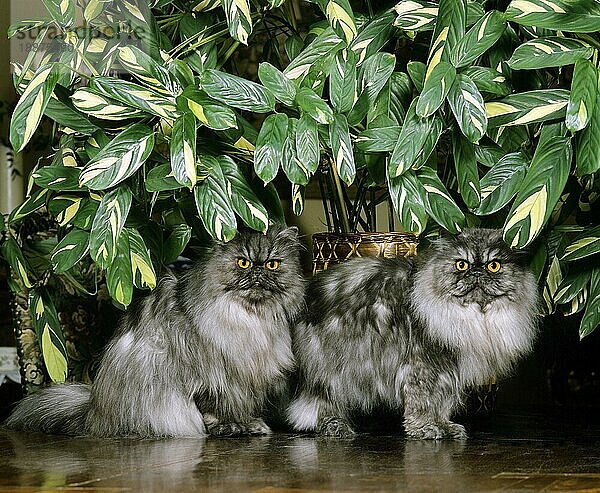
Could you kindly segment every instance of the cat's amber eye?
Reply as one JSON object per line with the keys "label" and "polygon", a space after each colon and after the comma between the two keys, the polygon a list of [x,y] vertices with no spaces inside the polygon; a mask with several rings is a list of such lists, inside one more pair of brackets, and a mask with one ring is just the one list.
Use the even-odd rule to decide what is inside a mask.
{"label": "cat's amber eye", "polygon": [[458,271],[463,272],[467,271],[469,269],[470,265],[466,260],[458,260],[455,262],[455,266]]}
{"label": "cat's amber eye", "polygon": [[494,260],[487,263],[487,268],[489,272],[494,273],[498,273],[501,268],[501,263],[495,260]]}
{"label": "cat's amber eye", "polygon": [[265,267],[269,270],[275,270],[279,267],[279,263],[280,264],[278,260],[270,260],[265,263]]}
{"label": "cat's amber eye", "polygon": [[251,262],[248,259],[244,258],[238,258],[237,263],[238,267],[239,267],[242,269],[246,269],[250,267],[251,266]]}

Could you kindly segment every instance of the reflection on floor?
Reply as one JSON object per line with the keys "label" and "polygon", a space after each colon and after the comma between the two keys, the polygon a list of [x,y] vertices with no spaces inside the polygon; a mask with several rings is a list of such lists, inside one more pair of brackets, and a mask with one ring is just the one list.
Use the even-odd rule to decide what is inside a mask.
{"label": "reflection on floor", "polygon": [[578,423],[558,417],[499,415],[494,420],[471,428],[471,439],[465,442],[447,441],[409,441],[401,435],[361,435],[351,440],[329,439],[301,435],[277,434],[267,437],[228,439],[131,440],[103,440],[57,437],[0,430],[0,493],[17,492],[119,492],[210,491],[278,493],[290,492],[355,491],[367,492],[410,491],[477,492],[500,491],[600,491],[600,426]]}

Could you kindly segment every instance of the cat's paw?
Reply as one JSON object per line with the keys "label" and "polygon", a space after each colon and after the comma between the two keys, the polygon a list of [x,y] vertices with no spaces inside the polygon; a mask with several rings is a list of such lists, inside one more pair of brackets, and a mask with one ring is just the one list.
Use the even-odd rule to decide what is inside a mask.
{"label": "cat's paw", "polygon": [[330,417],[322,420],[319,424],[317,431],[320,434],[326,436],[344,438],[348,438],[352,437],[356,435],[355,431],[352,428],[347,422],[340,418]]}
{"label": "cat's paw", "polygon": [[444,427],[447,437],[454,439],[463,440],[468,438],[468,435],[464,426],[457,423],[449,422]]}
{"label": "cat's paw", "polygon": [[251,435],[268,435],[272,433],[272,432],[268,425],[260,418],[256,418],[244,424],[244,432]]}
{"label": "cat's paw", "polygon": [[207,429],[210,435],[221,437],[230,437],[243,435],[244,431],[243,427],[239,424],[234,422],[228,423],[219,423]]}
{"label": "cat's paw", "polygon": [[422,423],[418,425],[405,426],[405,430],[408,437],[416,439],[425,440],[440,440],[446,436],[445,430],[441,427],[434,424],[428,423]]}

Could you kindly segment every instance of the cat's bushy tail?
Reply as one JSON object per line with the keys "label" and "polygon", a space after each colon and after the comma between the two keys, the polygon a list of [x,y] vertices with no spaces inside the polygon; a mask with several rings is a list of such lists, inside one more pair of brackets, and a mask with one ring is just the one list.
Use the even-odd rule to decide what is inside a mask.
{"label": "cat's bushy tail", "polygon": [[89,385],[74,383],[68,383],[49,387],[27,396],[19,402],[5,423],[8,428],[29,431],[39,431],[51,434],[85,435],[85,421],[91,405],[91,390]]}

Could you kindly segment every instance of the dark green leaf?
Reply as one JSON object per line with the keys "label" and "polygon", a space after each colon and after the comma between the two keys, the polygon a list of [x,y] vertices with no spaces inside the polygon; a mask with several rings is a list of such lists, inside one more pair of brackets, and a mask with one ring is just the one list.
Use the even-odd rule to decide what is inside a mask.
{"label": "dark green leaf", "polygon": [[275,100],[272,94],[263,86],[242,78],[225,72],[210,69],[204,71],[201,76],[201,88],[211,97],[221,102],[240,109],[261,113],[265,113],[273,110],[275,106]]}
{"label": "dark green leaf", "polygon": [[36,170],[30,175],[38,186],[52,190],[65,191],[77,191],[81,190],[79,183],[80,169],[72,167],[60,166],[45,166]]}
{"label": "dark green leaf", "polygon": [[191,189],[195,184],[197,179],[196,168],[196,118],[190,113],[183,113],[174,123],[171,138],[170,153],[171,161],[171,168],[173,176],[177,182]]}
{"label": "dark green leaf", "polygon": [[200,123],[214,130],[224,130],[238,127],[236,113],[230,108],[214,100],[206,95],[195,87],[189,86],[183,92],[177,99],[178,108],[184,112],[191,111]]}
{"label": "dark green leaf", "polygon": [[296,133],[296,151],[297,157],[303,167],[307,169],[311,174],[315,173],[318,167],[320,159],[320,148],[317,122],[305,114],[301,116],[297,124]]}
{"label": "dark green leaf", "polygon": [[500,12],[493,9],[475,23],[462,39],[459,39],[452,52],[450,58],[454,67],[459,68],[468,65],[488,50],[492,46],[496,43],[506,28],[506,22]]}
{"label": "dark green leaf", "polygon": [[327,124],[333,122],[333,112],[326,102],[322,99],[312,90],[306,87],[302,87],[297,91],[296,100],[300,108],[317,122],[323,124]]}
{"label": "dark green leaf", "polygon": [[588,44],[578,40],[562,37],[548,37],[546,38],[538,38],[521,45],[516,49],[508,63],[511,68],[515,70],[547,68],[573,64],[580,59],[586,59],[592,56],[593,52],[593,48]]}
{"label": "dark green leaf", "polygon": [[569,101],[567,108],[566,119],[566,124],[568,129],[573,132],[579,131],[585,128],[588,124],[593,114],[596,103],[598,88],[598,72],[593,64],[589,60],[580,59],[575,63]]}
{"label": "dark green leaf", "polygon": [[294,102],[296,94],[296,86],[281,72],[274,66],[267,62],[263,62],[259,64],[258,75],[261,82],[275,97],[275,98],[288,106],[292,106]]}
{"label": "dark green leaf", "polygon": [[335,62],[332,66],[330,74],[330,83],[329,90],[331,102],[334,109],[340,113],[345,113],[351,110],[357,91],[357,80],[356,55],[351,50],[345,49],[336,53],[335,58]]}
{"label": "dark green leaf", "polygon": [[348,123],[345,117],[340,114],[334,115],[334,121],[329,127],[329,133],[330,143],[336,168],[341,179],[349,186],[354,180],[356,173],[356,167],[354,159],[353,149],[349,133]]}
{"label": "dark green leaf", "polygon": [[107,286],[110,296],[121,305],[126,307],[131,303],[133,294],[133,274],[131,260],[131,255],[128,230],[124,229],[119,236],[116,248],[116,256],[108,268],[106,274]]}
{"label": "dark green leaf", "polygon": [[54,249],[51,258],[52,264],[55,272],[60,273],[66,272],[80,261],[89,251],[89,233],[80,229],[74,228],[60,241]]}
{"label": "dark green leaf", "polygon": [[483,97],[482,97],[473,81],[465,75],[458,74],[448,94],[448,100],[452,111],[457,121],[462,132],[470,142],[476,143],[482,138],[486,131],[488,122],[484,105]]}
{"label": "dark green leaf", "polygon": [[572,261],[576,260],[600,253],[600,226],[596,226],[578,235],[569,246],[567,246],[561,258],[564,261]]}
{"label": "dark green leaf", "polygon": [[413,171],[410,170],[400,176],[388,179],[390,195],[395,209],[400,219],[403,229],[408,232],[419,234],[424,231],[428,217],[425,208],[425,190],[415,175]]}
{"label": "dark green leaf", "polygon": [[481,198],[481,194],[479,177],[474,145],[470,142],[459,132],[455,132],[453,136],[453,152],[454,162],[458,184],[458,189],[465,203],[469,209],[473,209],[479,205]]}
{"label": "dark green leaf", "polygon": [[588,302],[580,325],[579,332],[581,338],[582,338],[590,334],[597,328],[600,323],[600,268],[597,267],[592,270],[591,278]]}
{"label": "dark green leaf", "polygon": [[281,162],[283,158],[283,148],[287,135],[288,117],[284,114],[275,114],[267,117],[264,121],[257,139],[256,148],[254,152],[254,167],[257,174],[266,184],[274,179],[277,174]]}
{"label": "dark green leaf", "polygon": [[416,114],[421,117],[427,117],[436,112],[443,103],[456,77],[456,70],[449,62],[440,61],[435,67],[425,82],[423,90],[418,98],[416,108]]}

